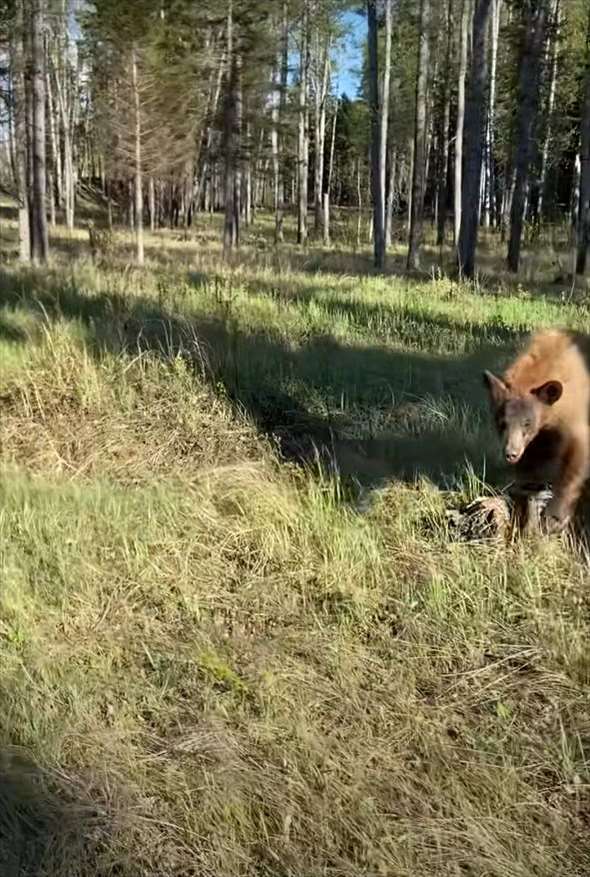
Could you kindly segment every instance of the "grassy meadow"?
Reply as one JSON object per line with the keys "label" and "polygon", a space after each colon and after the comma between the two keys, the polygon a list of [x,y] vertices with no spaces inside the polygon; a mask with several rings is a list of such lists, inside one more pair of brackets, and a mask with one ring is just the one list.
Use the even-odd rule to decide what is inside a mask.
{"label": "grassy meadow", "polygon": [[556,256],[546,240],[527,252],[519,283],[504,276],[494,243],[484,241],[482,282],[470,288],[447,278],[436,250],[428,250],[423,276],[405,277],[402,246],[393,250],[387,276],[373,276],[369,252],[343,237],[333,248],[272,246],[268,222],[262,216],[230,267],[221,262],[219,222],[200,217],[188,235],[167,230],[146,238],[146,268],[132,267],[132,238],[121,231],[108,265],[92,264],[85,231],[54,230],[52,263],[41,271],[19,267],[13,259],[15,222],[3,216],[0,231],[4,257],[0,270],[0,874],[7,877],[390,877],[578,877],[590,873],[590,570],[587,551],[566,537],[484,545],[453,542],[444,517],[448,504],[502,485],[503,474],[484,396],[480,370],[500,367],[531,327],[559,324],[590,330],[590,306],[566,284],[554,283]]}

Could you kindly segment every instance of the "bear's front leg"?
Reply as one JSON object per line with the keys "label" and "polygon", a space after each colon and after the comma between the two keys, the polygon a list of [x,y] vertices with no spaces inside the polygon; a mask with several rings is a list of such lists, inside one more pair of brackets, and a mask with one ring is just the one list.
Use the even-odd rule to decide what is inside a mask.
{"label": "bear's front leg", "polygon": [[565,528],[571,519],[585,482],[589,473],[589,459],[590,455],[588,430],[584,430],[569,437],[562,449],[562,458],[559,476],[554,485],[554,495],[544,511],[544,525],[546,530],[551,533],[560,532]]}

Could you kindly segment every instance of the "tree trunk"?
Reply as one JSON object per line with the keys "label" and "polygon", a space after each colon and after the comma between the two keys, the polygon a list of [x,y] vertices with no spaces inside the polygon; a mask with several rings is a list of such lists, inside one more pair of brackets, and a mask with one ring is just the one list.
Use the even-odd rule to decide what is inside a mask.
{"label": "tree trunk", "polygon": [[590,15],[589,13],[586,62],[581,130],[580,171],[580,188],[576,270],[578,275],[585,275],[589,269],[590,231]]}
{"label": "tree trunk", "polygon": [[140,266],[144,264],[143,203],[142,154],[142,145],[141,108],[138,76],[137,49],[133,46],[131,54],[131,66],[134,107],[134,180],[135,214],[136,254],[137,262]]}
{"label": "tree trunk", "polygon": [[[200,207],[201,200],[205,201],[211,196],[204,193],[208,187],[206,182],[211,174],[211,152],[215,130],[213,122],[216,116],[220,98],[224,72],[227,66],[226,53],[221,52],[215,84],[208,109],[208,120],[207,133],[201,161],[200,154],[197,163],[198,180],[194,197],[197,211]],[[207,206],[204,202],[204,209],[207,213]]]}
{"label": "tree trunk", "polygon": [[486,133],[486,151],[485,160],[486,188],[484,223],[487,229],[496,223],[496,188],[495,155],[496,100],[497,61],[498,55],[499,31],[502,0],[492,0],[491,19],[490,83],[488,113]]}
{"label": "tree trunk", "polygon": [[69,230],[73,230],[74,226],[75,200],[75,173],[73,147],[73,140],[75,125],[75,100],[71,93],[68,74],[69,42],[68,34],[67,5],[66,0],[62,0],[61,9],[57,14],[59,33],[57,50],[54,54],[53,65],[56,101],[62,125],[56,125],[56,139],[62,138],[63,156],[63,169],[57,179],[60,201],[63,193],[63,200],[65,205],[66,225]]}
{"label": "tree trunk", "polygon": [[49,133],[48,143],[50,153],[47,172],[50,223],[53,228],[56,224],[56,202],[57,198],[56,189],[56,174],[59,163],[59,156],[57,152],[56,127],[55,120],[55,108],[52,91],[49,58],[49,49],[46,45],[45,70],[45,81],[47,101],[46,115],[48,123]]}
{"label": "tree trunk", "polygon": [[[367,6],[368,22],[369,97],[371,120],[371,184],[373,204],[374,254],[374,264],[379,271],[383,270],[385,263],[385,241],[383,191],[381,169],[381,127],[379,107],[378,35],[377,8],[377,0],[368,0]],[[360,221],[360,170],[359,172],[359,223]]]}
{"label": "tree trunk", "polygon": [[32,87],[33,137],[32,146],[32,171],[33,183],[32,202],[31,251],[33,262],[46,262],[48,254],[48,235],[46,201],[47,186],[46,181],[46,104],[44,58],[44,0],[31,0],[31,65]]}
{"label": "tree trunk", "polygon": [[301,35],[299,98],[298,147],[298,214],[297,243],[304,246],[307,242],[308,232],[307,214],[308,210],[309,141],[309,117],[308,92],[310,57],[309,22],[309,0],[304,0],[304,8]]}
{"label": "tree trunk", "polygon": [[406,224],[407,228],[407,236],[409,241],[412,215],[412,182],[414,174],[414,150],[415,146],[414,139],[412,136],[409,143],[409,167],[406,176],[406,187],[407,209],[407,220]]}
{"label": "tree trunk", "polygon": [[155,198],[155,191],[154,178],[150,175],[148,183],[148,205],[150,221],[150,231],[153,233],[156,229],[156,221]]}
{"label": "tree trunk", "polygon": [[[244,189],[242,202],[239,206],[243,210],[244,224],[247,228],[252,224],[254,211],[257,204],[260,203],[255,194],[257,179],[253,187],[252,176],[252,148],[250,123],[246,123],[245,130],[244,183]],[[261,177],[264,179],[264,172]]]}
{"label": "tree trunk", "polygon": [[[321,69],[321,78],[316,75],[314,92],[315,102],[315,129],[314,133],[315,139],[314,189],[314,223],[317,234],[322,227],[323,191],[325,142],[326,114],[326,106],[329,84],[330,62],[330,35],[328,34],[323,50]],[[318,34],[318,44],[320,39]]]}
{"label": "tree trunk", "polygon": [[[281,57],[280,62],[280,87],[279,118],[284,120],[287,107],[288,74],[289,70],[289,12],[287,0],[283,0],[282,9]],[[287,178],[285,168],[282,169],[280,180],[279,202],[283,205],[287,197]],[[284,137],[279,136],[279,155],[285,154]]]}
{"label": "tree trunk", "polygon": [[279,137],[281,84],[280,77],[280,57],[277,63],[277,67],[273,74],[273,87],[271,120],[272,124],[271,133],[271,149],[273,176],[273,201],[274,223],[274,238],[276,243],[283,241],[281,200],[280,193],[280,184],[281,180],[280,169]]}
{"label": "tree trunk", "polygon": [[458,246],[461,222],[462,192],[463,162],[463,142],[465,107],[465,83],[467,68],[469,33],[469,26],[471,7],[471,0],[463,0],[460,30],[460,61],[458,83],[457,115],[455,137],[454,197],[454,236],[455,246]]}
{"label": "tree trunk", "polygon": [[334,108],[334,112],[332,122],[331,139],[326,190],[324,194],[323,227],[323,242],[327,247],[330,242],[330,211],[329,213],[334,162],[336,131],[339,102],[337,99]]}
{"label": "tree trunk", "polygon": [[15,145],[14,149],[16,194],[18,213],[19,258],[21,262],[28,262],[31,257],[29,217],[28,188],[27,135],[27,108],[25,78],[25,53],[23,0],[17,0],[15,11],[14,32],[10,48],[14,95],[14,135]]}
{"label": "tree trunk", "polygon": [[112,230],[113,226],[112,196],[111,193],[111,182],[105,178],[105,192],[107,200],[107,223],[109,230]]}
{"label": "tree trunk", "polygon": [[227,28],[228,59],[229,71],[224,116],[225,176],[225,210],[224,233],[224,252],[226,256],[239,246],[241,202],[240,141],[241,135],[241,57],[234,30],[233,13],[232,4],[230,0]]}
{"label": "tree trunk", "polygon": [[539,104],[540,78],[544,40],[547,20],[547,0],[540,0],[536,9],[530,8],[527,17],[522,54],[520,64],[517,124],[517,141],[515,159],[515,182],[511,208],[511,223],[507,262],[509,270],[514,273],[518,272],[529,180],[529,170],[533,147],[533,141]]}
{"label": "tree trunk", "polygon": [[447,32],[446,65],[443,88],[443,106],[439,174],[437,193],[437,246],[443,246],[445,239],[445,233],[448,197],[449,145],[451,97],[450,78],[451,68],[453,21],[453,0],[448,0],[447,9]]}
{"label": "tree trunk", "polygon": [[397,193],[396,188],[397,156],[397,152],[394,147],[390,155],[389,178],[389,182],[386,205],[385,228],[385,237],[386,247],[391,246],[393,233],[393,217]]}
{"label": "tree trunk", "polygon": [[[382,207],[385,212],[386,186],[386,176],[388,132],[390,93],[391,65],[392,21],[392,0],[385,0],[384,4],[385,22],[385,55],[381,96],[380,121],[380,142],[379,167]],[[385,225],[385,214],[382,220],[383,228]],[[387,238],[385,234],[385,247]]]}
{"label": "tree trunk", "polygon": [[473,277],[475,269],[475,259],[479,221],[478,210],[485,128],[485,93],[488,69],[487,54],[488,17],[492,0],[477,0],[473,20],[471,66],[465,116],[464,137],[464,152],[465,172],[462,185],[462,195],[461,224],[458,248],[458,267],[461,276]]}
{"label": "tree trunk", "polygon": [[419,269],[423,229],[423,210],[425,186],[427,123],[427,91],[429,58],[430,0],[421,0],[420,13],[420,27],[416,95],[415,125],[414,132],[414,152],[412,186],[412,201],[407,269],[414,270]]}
{"label": "tree trunk", "polygon": [[357,170],[356,174],[357,190],[357,205],[358,209],[357,220],[356,247],[358,249],[361,243],[362,221],[362,190],[361,173],[360,158],[357,158]]}
{"label": "tree trunk", "polygon": [[543,215],[547,183],[547,171],[549,160],[549,152],[551,144],[554,107],[558,74],[560,30],[561,15],[560,0],[555,0],[553,17],[551,60],[549,92],[547,102],[546,117],[547,123],[541,157],[541,165],[539,179],[539,187],[537,213],[539,223],[543,222]]}

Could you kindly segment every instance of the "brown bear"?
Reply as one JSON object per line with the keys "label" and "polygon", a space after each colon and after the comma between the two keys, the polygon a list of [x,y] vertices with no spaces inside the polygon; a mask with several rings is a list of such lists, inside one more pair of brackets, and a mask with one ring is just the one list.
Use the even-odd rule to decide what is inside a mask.
{"label": "brown bear", "polygon": [[548,531],[562,530],[571,518],[589,473],[590,455],[590,375],[587,364],[588,340],[576,333],[554,329],[537,333],[530,339],[529,344],[500,378],[489,372],[484,372],[484,380],[489,392],[496,426],[503,443],[505,459],[514,469],[516,482],[552,483],[553,496],[545,511],[545,521]]}

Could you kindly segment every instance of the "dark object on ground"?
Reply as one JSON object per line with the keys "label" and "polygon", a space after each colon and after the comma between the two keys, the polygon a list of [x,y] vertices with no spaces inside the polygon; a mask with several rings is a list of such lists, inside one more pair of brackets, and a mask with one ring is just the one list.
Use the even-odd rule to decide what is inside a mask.
{"label": "dark object on ground", "polygon": [[464,541],[474,541],[507,538],[522,533],[540,533],[543,529],[543,512],[553,495],[551,489],[546,485],[521,485],[494,496],[480,497],[459,509],[450,509],[447,514],[450,529],[457,539]]}

